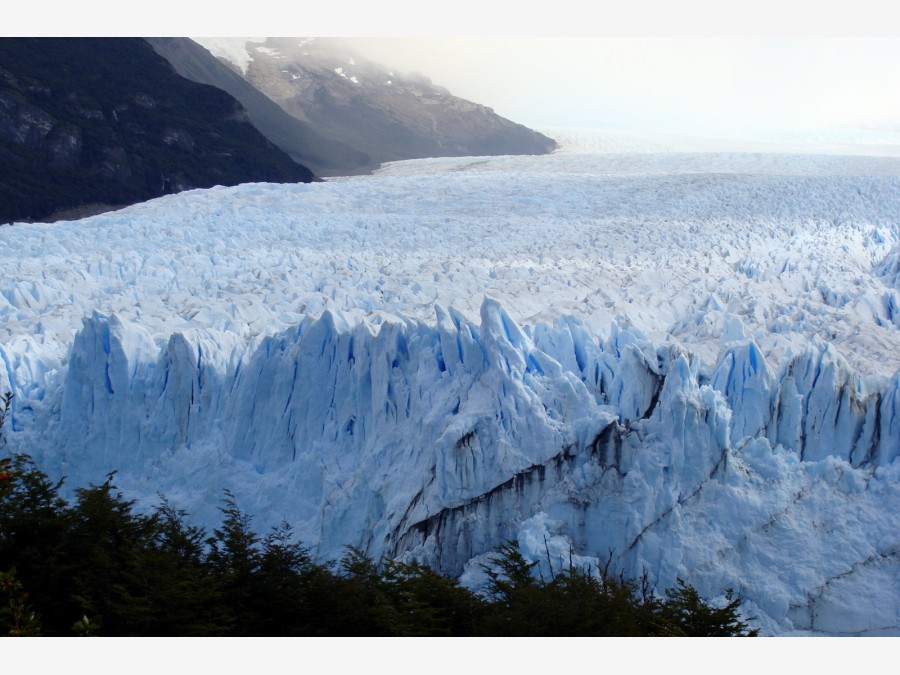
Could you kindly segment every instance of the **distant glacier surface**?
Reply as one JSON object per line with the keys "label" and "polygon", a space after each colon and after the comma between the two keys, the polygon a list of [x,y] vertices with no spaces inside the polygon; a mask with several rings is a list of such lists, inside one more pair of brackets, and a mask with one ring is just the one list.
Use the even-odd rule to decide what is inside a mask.
{"label": "distant glacier surface", "polygon": [[662,590],[682,578],[714,601],[726,586],[740,593],[754,625],[768,635],[900,635],[900,157],[634,151],[614,151],[568,151],[540,157],[437,158],[387,164],[377,174],[298,185],[254,184],[185,192],[79,221],[0,227],[0,390],[16,394],[8,429],[10,449],[30,453],[44,470],[73,487],[102,482],[110,470],[127,495],[150,509],[162,494],[206,526],[217,524],[224,489],[231,490],[259,532],[286,519],[320,559],[338,558],[347,544],[381,555],[422,560],[476,588],[484,578],[480,566],[505,540],[516,540],[546,576],[571,565],[612,565],[630,577],[644,573]]}

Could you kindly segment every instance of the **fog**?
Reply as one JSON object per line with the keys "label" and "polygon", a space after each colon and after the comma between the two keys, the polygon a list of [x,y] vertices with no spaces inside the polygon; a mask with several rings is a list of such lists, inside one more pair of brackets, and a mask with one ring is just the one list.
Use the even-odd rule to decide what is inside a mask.
{"label": "fog", "polygon": [[[377,3],[346,0],[328,7],[292,7],[270,0],[187,5],[181,0],[160,0],[124,13],[110,0],[87,0],[40,12],[19,3],[5,10],[4,29],[8,35],[155,35],[159,36],[308,35],[347,37],[362,54],[396,71],[423,73],[458,96],[492,107],[498,114],[531,127],[592,127],[750,139],[778,133],[860,130],[888,131],[892,144],[900,132],[899,39],[882,0],[856,0],[852,5],[826,0],[756,0],[752,6],[695,0],[672,3],[654,0],[592,5],[566,0],[538,5],[461,0],[439,7],[406,0],[382,0]],[[648,37],[583,37],[580,32]],[[875,37],[832,37],[855,34]]]}
{"label": "fog", "polygon": [[575,38],[517,37],[483,38],[403,37],[399,38],[358,38],[349,40],[360,53],[401,72],[421,72],[456,95],[493,107],[498,113],[529,126],[624,127],[674,133],[743,136],[774,130],[878,129],[900,131],[900,89],[897,85],[897,66],[900,62],[900,40],[893,38]]}

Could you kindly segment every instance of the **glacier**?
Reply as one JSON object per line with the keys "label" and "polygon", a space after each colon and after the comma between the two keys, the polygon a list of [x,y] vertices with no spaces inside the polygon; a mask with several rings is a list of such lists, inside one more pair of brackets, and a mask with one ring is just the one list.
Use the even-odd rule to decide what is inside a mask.
{"label": "glacier", "polygon": [[609,556],[626,576],[645,574],[661,589],[684,578],[708,598],[732,586],[765,635],[900,635],[900,285],[900,158],[736,153],[606,152],[592,150],[537,157],[439,158],[390,163],[373,175],[300,185],[255,184],[182,193],[80,221],[0,227],[0,389],[15,393],[8,441],[72,487],[98,482],[115,469],[117,484],[143,508],[152,508],[161,493],[204,525],[216,524],[225,488],[262,529],[287,519],[320,559],[334,559],[350,544],[371,554],[419,559],[475,587],[483,580],[480,565],[503,540],[514,539],[547,576],[571,564],[602,566]]}

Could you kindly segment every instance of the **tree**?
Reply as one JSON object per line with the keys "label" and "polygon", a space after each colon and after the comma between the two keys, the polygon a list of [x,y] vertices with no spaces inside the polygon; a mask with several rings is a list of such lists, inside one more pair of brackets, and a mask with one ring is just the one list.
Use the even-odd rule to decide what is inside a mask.
{"label": "tree", "polygon": [[[67,503],[58,496],[63,481],[54,483],[25,455],[17,454],[0,459],[0,570],[9,574],[15,571],[16,583],[29,590],[29,603],[39,608],[44,634],[51,635],[66,633],[76,609],[69,600],[70,582],[68,556],[65,550],[68,526]],[[0,416],[0,428],[8,410],[11,397],[7,396],[5,409]],[[59,625],[64,625],[63,633],[56,632]],[[0,432],[0,445],[5,440]]]}
{"label": "tree", "polygon": [[285,521],[275,527],[262,539],[255,604],[257,611],[257,634],[271,636],[299,636],[308,634],[316,620],[316,609],[310,605],[308,591],[310,583],[317,577],[308,549],[295,539],[292,526]]}
{"label": "tree", "polygon": [[21,582],[16,576],[16,571],[13,569],[7,572],[0,571],[0,625],[0,631],[5,631],[7,635],[16,637],[35,636],[41,635],[41,623],[35,612],[28,602],[28,594],[24,589]]}
{"label": "tree", "polygon": [[220,611],[215,578],[211,574],[206,561],[205,530],[187,523],[187,512],[175,508],[164,496],[156,509],[157,527],[153,549],[146,554],[151,593],[151,616],[148,635],[165,636],[207,636],[224,634],[225,612]]}
{"label": "tree", "polygon": [[489,565],[482,566],[490,580],[488,589],[490,600],[488,610],[479,628],[480,634],[494,636],[532,636],[547,635],[548,625],[546,620],[550,596],[544,584],[535,579],[531,571],[538,563],[526,561],[516,542],[507,542],[498,547],[499,555],[492,558]]}
{"label": "tree", "polygon": [[152,601],[155,590],[149,572],[154,555],[159,527],[158,516],[133,513],[134,502],[125,498],[112,482],[114,474],[110,473],[101,485],[76,489],[76,505],[70,512],[71,523],[67,545],[73,584],[72,597],[80,606],[79,616],[85,614],[102,625],[102,635],[137,636],[149,634],[153,618]]}
{"label": "tree", "polygon": [[450,579],[419,563],[397,561],[384,558],[378,563],[359,549],[349,547],[341,562],[342,576],[339,580],[340,622],[331,628],[339,635],[380,636],[458,636],[471,635],[485,605],[474,594],[459,585],[458,581]]}
{"label": "tree", "polygon": [[398,624],[403,635],[441,636],[467,636],[472,634],[485,609],[485,603],[473,593],[460,585],[459,581],[445,576],[428,567],[417,562],[404,562],[385,559],[382,564],[381,576],[388,594],[400,617],[405,617]]}
{"label": "tree", "polygon": [[749,625],[741,619],[739,608],[742,601],[740,596],[736,596],[731,588],[725,589],[726,605],[720,608],[709,604],[701,598],[696,589],[678,578],[676,586],[666,590],[666,599],[659,610],[662,618],[679,629],[685,635],[691,637],[756,637],[759,631],[755,629],[749,629]]}
{"label": "tree", "polygon": [[633,581],[609,573],[610,558],[605,568],[596,570],[571,568],[556,575],[549,581],[535,579],[532,572],[535,564],[527,561],[515,543],[506,542],[485,569],[490,579],[489,592],[493,600],[483,621],[478,628],[481,635],[500,636],[753,636],[758,633],[739,618],[740,598],[734,597],[730,589],[726,591],[727,605],[722,608],[713,607],[701,599],[696,589],[679,579],[676,587],[668,590],[665,598],[655,596],[644,578],[640,587]]}
{"label": "tree", "polygon": [[206,558],[206,565],[212,577],[217,599],[215,604],[221,613],[219,620],[226,635],[242,636],[255,634],[256,624],[259,614],[257,602],[259,595],[259,575],[261,560],[259,536],[249,527],[253,517],[243,512],[238,506],[233,494],[226,489],[224,503],[219,510],[224,516],[221,527],[213,530],[213,535],[205,541],[209,549]]}

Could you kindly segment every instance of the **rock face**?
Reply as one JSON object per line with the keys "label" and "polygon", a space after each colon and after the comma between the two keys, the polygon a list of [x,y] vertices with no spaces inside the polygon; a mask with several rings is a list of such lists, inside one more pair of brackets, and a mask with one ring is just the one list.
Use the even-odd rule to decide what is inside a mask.
{"label": "rock face", "polygon": [[545,154],[555,150],[555,141],[523,126],[502,118],[487,107],[456,97],[424,76],[402,76],[360,56],[339,40],[327,38],[268,38],[264,44],[247,43],[247,51],[251,58],[245,70],[233,64],[250,83],[294,116],[311,124],[323,135],[339,139],[368,154],[375,164],[396,160],[440,156],[512,155]]}
{"label": "rock face", "polygon": [[359,167],[369,166],[373,162],[368,155],[344,143],[324,137],[309,123],[292,116],[227,65],[219,60],[203,47],[189,38],[174,37],[168,38],[155,37],[146,39],[158,54],[166,58],[180,75],[193,81],[214,86],[231,94],[247,109],[250,122],[271,141],[298,162],[322,176],[357,172]]}
{"label": "rock face", "polygon": [[143,40],[135,38],[3,38],[0,45],[0,222],[45,219],[62,210],[83,208],[89,205],[124,205],[187,189],[253,182],[307,182],[315,178],[310,170],[294,161],[249,125],[247,111],[226,92],[185,80]]}

